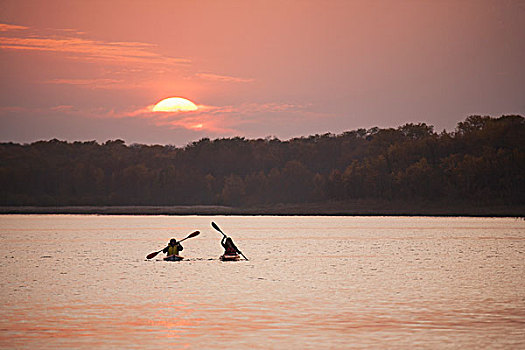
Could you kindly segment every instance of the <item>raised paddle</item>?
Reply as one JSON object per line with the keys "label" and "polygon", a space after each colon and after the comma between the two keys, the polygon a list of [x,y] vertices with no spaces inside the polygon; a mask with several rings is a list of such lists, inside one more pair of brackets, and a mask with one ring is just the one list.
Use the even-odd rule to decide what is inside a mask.
{"label": "raised paddle", "polygon": [[[224,237],[227,237],[225,233],[218,227],[218,225],[213,222],[211,224],[214,229],[216,229],[216,230],[224,235]],[[250,259],[246,258],[246,257],[242,252],[237,249],[237,252],[241,255],[242,255],[243,258],[248,261]]]}
{"label": "raised paddle", "polygon": [[[179,243],[185,240],[196,236],[200,234],[200,231],[195,231],[191,233],[187,236],[187,237],[177,242]],[[147,255],[146,258],[147,259],[151,259],[158,255],[159,253],[163,251],[164,248],[156,252],[153,252]]]}

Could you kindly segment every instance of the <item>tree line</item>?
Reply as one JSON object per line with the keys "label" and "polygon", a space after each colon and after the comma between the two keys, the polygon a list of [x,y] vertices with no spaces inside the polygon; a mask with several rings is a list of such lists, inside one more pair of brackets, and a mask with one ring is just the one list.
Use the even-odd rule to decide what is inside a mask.
{"label": "tree line", "polygon": [[91,142],[40,141],[29,144],[0,143],[0,206],[137,205],[211,205],[252,206],[282,203],[305,203],[367,199],[418,201],[455,201],[509,205],[525,205],[525,124],[523,116],[508,115],[497,118],[482,116],[470,116],[458,124],[454,131],[437,133],[433,127],[424,123],[408,124],[395,128],[360,129],[336,135],[328,133],[282,141],[276,138],[247,139],[240,137],[214,139],[205,138],[182,147],[137,144],[127,145],[121,140],[111,140],[104,143]]}

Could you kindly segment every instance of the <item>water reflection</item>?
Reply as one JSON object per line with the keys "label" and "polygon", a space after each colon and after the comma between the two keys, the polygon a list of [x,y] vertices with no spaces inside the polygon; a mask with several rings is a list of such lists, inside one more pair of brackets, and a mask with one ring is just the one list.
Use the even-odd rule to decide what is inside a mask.
{"label": "water reflection", "polygon": [[[252,348],[450,348],[518,348],[525,344],[525,223],[509,219],[447,218],[212,217],[34,216],[1,216],[0,221],[0,274],[2,307],[0,311],[0,348],[159,348],[211,348],[229,346]],[[181,236],[194,229],[201,229],[201,235],[185,242],[186,261],[171,263],[144,260],[145,255],[164,245],[168,239],[180,232]],[[251,260],[223,263],[217,259],[222,252],[219,235],[208,224],[214,220],[234,237],[236,243]]]}

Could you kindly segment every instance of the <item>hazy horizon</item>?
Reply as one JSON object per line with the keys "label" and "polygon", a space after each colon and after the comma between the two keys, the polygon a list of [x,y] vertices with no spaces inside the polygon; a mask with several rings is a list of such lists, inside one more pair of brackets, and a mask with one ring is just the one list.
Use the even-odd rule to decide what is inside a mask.
{"label": "hazy horizon", "polygon": [[[295,139],[308,138],[314,136],[332,135],[335,137],[341,136],[347,132],[354,132],[363,129],[367,131],[372,130],[377,127],[380,130],[397,129],[409,124],[415,125],[424,124],[429,127],[433,127],[434,131],[438,134],[443,132],[452,133],[457,130],[457,125],[453,128],[449,130],[446,129],[438,130],[432,125],[427,124],[423,122],[418,122],[414,123],[408,123],[401,125],[387,127],[383,128],[375,126],[364,128],[358,128],[350,130],[344,130],[338,133],[327,132],[321,133],[314,133],[306,135],[298,135],[287,138],[280,138],[274,135],[270,135],[253,137],[248,137],[240,135],[222,136],[203,136],[197,139],[188,141],[186,144],[178,144],[154,142],[150,143],[144,142],[131,142],[123,138],[93,139],[63,139],[55,137],[30,141],[17,141],[7,140],[9,141],[0,140],[1,144],[12,143],[24,145],[28,145],[38,142],[48,142],[54,140],[71,143],[78,142],[84,143],[89,142],[96,142],[102,145],[108,142],[120,140],[124,142],[125,145],[130,146],[134,144],[149,146],[153,146],[157,145],[164,146],[171,146],[181,148],[204,139],[208,139],[212,141],[216,140],[225,139],[242,138],[248,140],[273,139],[277,139],[282,142],[287,142]],[[497,117],[487,116],[481,116],[484,117],[488,117],[492,119],[498,119]],[[465,122],[466,118],[463,120],[457,122]]]}

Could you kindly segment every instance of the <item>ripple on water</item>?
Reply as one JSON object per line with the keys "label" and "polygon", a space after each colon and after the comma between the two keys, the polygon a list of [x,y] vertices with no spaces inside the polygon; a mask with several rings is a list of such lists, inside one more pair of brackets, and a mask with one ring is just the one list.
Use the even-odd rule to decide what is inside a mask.
{"label": "ripple on water", "polygon": [[[5,257],[0,267],[3,306],[0,310],[0,347],[25,349],[48,345],[53,348],[135,348],[174,347],[209,348],[229,346],[253,348],[463,348],[517,348],[524,343],[525,277],[525,223],[506,219],[455,218],[335,217],[219,217],[31,216],[0,216],[0,255]],[[188,232],[201,227],[201,235],[185,242],[185,261],[173,263],[143,258],[174,235],[173,231]],[[250,257],[250,261],[223,263],[216,258],[222,253],[219,234],[207,228],[213,220],[231,234],[238,246]],[[37,247],[25,246],[27,235],[43,244]],[[15,224],[25,230],[9,230]]]}

